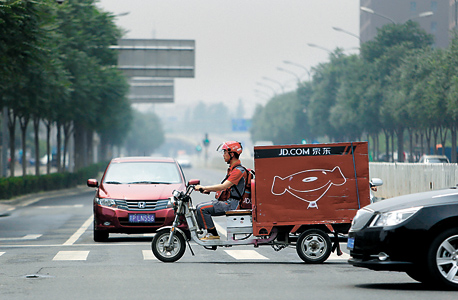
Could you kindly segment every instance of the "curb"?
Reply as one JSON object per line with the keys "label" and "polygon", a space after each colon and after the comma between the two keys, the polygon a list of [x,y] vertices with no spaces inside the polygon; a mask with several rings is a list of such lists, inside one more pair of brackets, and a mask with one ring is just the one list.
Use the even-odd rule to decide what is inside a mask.
{"label": "curb", "polygon": [[88,187],[84,185],[81,185],[74,188],[46,192],[42,192],[25,195],[17,197],[12,199],[4,200],[0,200],[0,217],[9,216],[12,211],[19,207],[24,207],[39,201],[45,198],[63,196],[77,194],[82,192],[94,190],[93,188]]}

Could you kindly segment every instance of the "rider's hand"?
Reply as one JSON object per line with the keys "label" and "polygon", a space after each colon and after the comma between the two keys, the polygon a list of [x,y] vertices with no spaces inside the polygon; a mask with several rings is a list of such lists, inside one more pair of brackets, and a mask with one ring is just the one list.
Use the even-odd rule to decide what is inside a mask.
{"label": "rider's hand", "polygon": [[210,192],[205,190],[203,187],[204,186],[198,185],[197,184],[194,188],[195,190],[200,192],[202,193],[209,194]]}

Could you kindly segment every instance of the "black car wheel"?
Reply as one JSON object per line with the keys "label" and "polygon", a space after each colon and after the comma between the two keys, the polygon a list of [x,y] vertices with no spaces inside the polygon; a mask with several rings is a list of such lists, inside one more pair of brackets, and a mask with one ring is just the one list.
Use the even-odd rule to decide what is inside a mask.
{"label": "black car wheel", "polygon": [[316,264],[324,262],[330,255],[332,246],[331,241],[328,235],[324,231],[317,229],[311,229],[305,231],[301,233],[297,241],[296,248],[298,254],[303,261],[310,264]]}
{"label": "black car wheel", "polygon": [[109,232],[105,231],[97,230],[95,227],[95,222],[94,220],[93,238],[95,242],[103,242],[107,240],[109,236]]}
{"label": "black car wheel", "polygon": [[438,235],[433,241],[428,252],[428,269],[435,281],[444,286],[455,289],[458,289],[458,228],[453,228],[445,231]]}

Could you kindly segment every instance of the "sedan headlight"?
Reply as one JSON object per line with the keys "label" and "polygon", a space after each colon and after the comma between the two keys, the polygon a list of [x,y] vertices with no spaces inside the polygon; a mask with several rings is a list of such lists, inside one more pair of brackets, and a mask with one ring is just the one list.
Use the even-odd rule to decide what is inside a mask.
{"label": "sedan headlight", "polygon": [[420,207],[416,207],[405,209],[387,212],[381,213],[376,216],[369,226],[370,227],[375,227],[394,226],[399,224],[405,221],[411,217],[422,208],[422,206]]}
{"label": "sedan headlight", "polygon": [[103,206],[111,207],[115,208],[117,207],[116,203],[113,199],[107,198],[96,198],[96,203]]}

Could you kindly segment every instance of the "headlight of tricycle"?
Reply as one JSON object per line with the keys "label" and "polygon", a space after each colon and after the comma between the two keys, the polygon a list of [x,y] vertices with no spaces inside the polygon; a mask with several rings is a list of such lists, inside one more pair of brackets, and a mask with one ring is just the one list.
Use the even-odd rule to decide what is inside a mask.
{"label": "headlight of tricycle", "polygon": [[405,221],[411,217],[422,208],[422,206],[420,207],[416,207],[399,210],[381,213],[376,216],[369,226],[370,227],[375,227],[394,226],[399,224]]}
{"label": "headlight of tricycle", "polygon": [[96,198],[97,205],[98,204],[104,206],[116,208],[117,207],[116,203],[113,199],[107,198]]}

